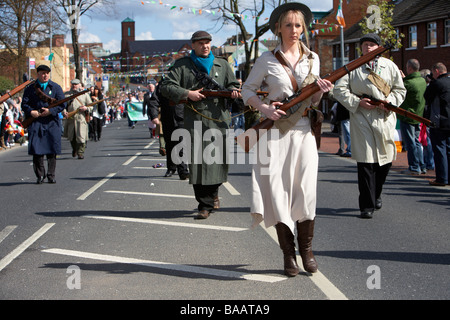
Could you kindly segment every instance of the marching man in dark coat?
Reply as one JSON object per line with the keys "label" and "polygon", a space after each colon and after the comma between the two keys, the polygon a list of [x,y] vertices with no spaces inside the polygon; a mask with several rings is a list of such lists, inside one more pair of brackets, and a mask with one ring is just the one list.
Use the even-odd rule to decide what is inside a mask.
{"label": "marching man in dark coat", "polygon": [[[161,85],[161,91],[162,95],[178,104],[182,100],[189,100],[184,109],[184,128],[190,132],[191,140],[191,163],[189,163],[189,182],[193,185],[195,197],[199,204],[197,219],[207,219],[211,212],[219,207],[218,191],[221,184],[227,181],[228,175],[228,165],[225,160],[227,150],[221,150],[215,154],[216,158],[221,158],[222,162],[216,161],[200,156],[201,159],[196,159],[197,153],[195,137],[198,133],[203,136],[210,128],[221,133],[221,144],[226,146],[226,132],[230,118],[227,102],[222,98],[208,99],[201,93],[202,89],[207,89],[210,85],[216,90],[221,87],[227,90],[234,90],[230,98],[237,99],[240,95],[237,90],[240,85],[227,61],[220,58],[215,58],[211,51],[212,36],[204,31],[197,31],[192,36],[191,40],[193,49],[190,56],[178,59]],[[202,141],[201,151],[210,148],[213,143],[209,141]],[[215,145],[220,143],[215,140]]]}
{"label": "marching man in dark coat", "polygon": [[[37,179],[37,183],[40,184],[47,178],[49,183],[55,183],[56,158],[57,154],[61,154],[61,124],[57,115],[64,110],[67,105],[63,104],[48,110],[48,106],[53,102],[61,100],[65,98],[62,88],[56,83],[50,80],[50,69],[47,65],[42,65],[37,68],[38,78],[34,84],[25,89],[23,97],[22,108],[25,114],[25,118],[31,117],[35,119],[28,128],[28,135],[29,139],[28,150],[29,155],[33,155],[33,166]],[[48,166],[47,174],[44,165],[44,157],[47,156]]]}

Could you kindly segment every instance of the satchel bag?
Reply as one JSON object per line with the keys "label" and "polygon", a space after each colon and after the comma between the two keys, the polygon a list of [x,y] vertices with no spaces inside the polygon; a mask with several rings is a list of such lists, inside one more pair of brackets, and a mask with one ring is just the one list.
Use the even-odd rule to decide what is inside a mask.
{"label": "satchel bag", "polygon": [[[308,116],[310,120],[312,133],[315,136],[317,148],[318,149],[320,148],[321,136],[321,130],[324,117],[323,113],[320,110],[309,107],[306,108],[303,113],[299,114],[295,112],[302,108],[300,107],[293,112],[292,111],[290,117],[294,116],[296,118],[291,121],[291,126],[297,122],[300,117]],[[296,80],[293,75],[291,70],[281,55],[279,51],[271,51],[286,71],[290,79],[292,85],[295,92],[299,91],[298,85]],[[276,123],[286,119],[282,119],[275,122],[275,126],[283,133],[287,132],[286,128],[283,128]],[[310,78],[312,66],[312,60],[309,56],[310,71],[307,79]],[[311,100],[310,98],[303,102],[308,102],[309,105]],[[302,103],[301,106],[305,106]]]}

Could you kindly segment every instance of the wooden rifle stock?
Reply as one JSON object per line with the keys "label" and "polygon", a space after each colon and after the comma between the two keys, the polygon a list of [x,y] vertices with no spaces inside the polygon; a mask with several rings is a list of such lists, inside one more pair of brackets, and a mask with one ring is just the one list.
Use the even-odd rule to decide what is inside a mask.
{"label": "wooden rifle stock", "polygon": [[23,90],[29,85],[35,81],[33,80],[28,80],[28,81],[13,89],[8,93],[0,97],[0,103],[2,103],[11,98],[16,94]]}
{"label": "wooden rifle stock", "polygon": [[420,122],[425,124],[427,127],[434,128],[436,127],[436,124],[430,120],[417,115],[413,113],[401,108],[394,105],[393,104],[386,101],[380,100],[367,95],[363,95],[362,98],[366,98],[371,100],[371,104],[378,105],[383,104],[385,108],[398,114],[403,116]]}
{"label": "wooden rifle stock", "polygon": [[[204,95],[206,97],[221,97],[231,99],[232,90],[202,90],[200,93]],[[261,91],[257,91],[257,95],[267,96],[269,92]],[[189,101],[187,100],[182,100],[178,103],[181,104],[186,103]],[[175,103],[171,101],[171,105],[175,105]],[[237,89],[234,91],[236,91],[240,92],[241,91]]]}
{"label": "wooden rifle stock", "polygon": [[[89,107],[102,102],[105,101],[109,100],[111,98],[104,98],[106,99],[99,100],[91,103],[85,106],[88,107]],[[76,110],[69,112],[68,113],[66,119],[68,119],[72,117],[77,113],[79,112],[79,109],[76,109]]]}
{"label": "wooden rifle stock", "polygon": [[[391,48],[391,44],[386,46],[377,48],[377,49],[351,62],[327,75],[322,78],[334,83],[345,75],[374,59],[376,56],[380,55]],[[259,139],[268,129],[272,128],[274,121],[270,119],[266,119],[261,122],[240,135],[236,139],[237,143],[241,146],[246,153],[248,153],[252,147],[256,144]],[[316,83],[312,83],[290,97],[284,100],[282,105],[278,108],[286,112],[287,110],[308,98],[320,90],[320,88]],[[257,132],[263,129],[261,133]]]}
{"label": "wooden rifle stock", "polygon": [[[46,107],[47,109],[51,109],[69,101],[74,99],[79,96],[87,93],[91,90],[87,89],[86,90],[79,92],[63,99],[55,102]],[[27,128],[37,119],[30,116],[23,121],[22,124],[24,128]]]}

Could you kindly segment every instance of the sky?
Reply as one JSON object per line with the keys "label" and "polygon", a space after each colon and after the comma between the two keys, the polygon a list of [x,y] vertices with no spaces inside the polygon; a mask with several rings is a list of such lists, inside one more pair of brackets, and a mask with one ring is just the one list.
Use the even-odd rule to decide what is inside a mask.
{"label": "sky", "polygon": [[[233,24],[222,26],[221,19],[218,23],[216,19],[222,15],[217,12],[206,11],[211,0],[116,0],[113,10],[98,7],[95,12],[81,16],[79,26],[80,30],[79,43],[90,43],[99,42],[103,43],[103,47],[113,53],[120,52],[121,42],[121,22],[127,18],[135,20],[136,40],[153,40],[190,39],[193,32],[204,29],[213,35],[212,46],[220,46],[230,37],[236,34],[237,30],[236,25]],[[333,0],[301,0],[304,4],[308,5],[312,11],[328,11],[332,8]],[[248,32],[253,33],[254,27],[254,19],[249,15],[245,20]],[[241,0],[242,8],[248,3],[247,7],[253,7],[253,0]],[[262,18],[267,20],[273,8],[266,8],[266,13]],[[72,43],[70,33],[66,33],[66,43]],[[272,36],[269,31],[262,39]]]}

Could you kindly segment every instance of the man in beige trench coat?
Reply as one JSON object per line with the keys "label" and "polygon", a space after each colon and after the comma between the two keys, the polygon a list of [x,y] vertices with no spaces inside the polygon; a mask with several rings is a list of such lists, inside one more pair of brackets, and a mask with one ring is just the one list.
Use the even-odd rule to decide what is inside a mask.
{"label": "man in beige trench coat", "polygon": [[[91,96],[87,93],[80,96],[68,103],[67,111],[64,115],[66,118],[68,113],[78,109],[80,111],[66,120],[64,131],[64,136],[71,142],[72,150],[72,156],[80,159],[84,159],[84,154],[86,146],[86,142],[88,137],[88,124],[86,120],[86,114],[92,112],[93,107],[85,107],[92,103]],[[75,78],[71,83],[72,89],[64,94],[67,96],[73,95],[81,90],[81,81]]]}
{"label": "man in beige trench coat", "polygon": [[[389,59],[382,57],[378,57],[348,74],[336,82],[333,92],[334,98],[350,111],[350,119],[352,150],[352,157],[357,163],[358,169],[359,205],[361,218],[372,218],[374,210],[381,210],[382,203],[381,198],[382,188],[392,164],[396,157],[396,147],[394,137],[397,118],[394,112],[389,111],[382,105],[373,104],[371,99],[362,97],[365,95],[400,106],[406,97],[406,90],[403,84],[402,76],[397,66]],[[370,33],[365,35],[360,39],[360,43],[363,55],[377,49],[381,44],[381,38],[376,34]]]}

